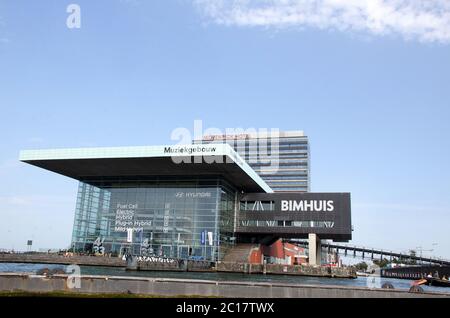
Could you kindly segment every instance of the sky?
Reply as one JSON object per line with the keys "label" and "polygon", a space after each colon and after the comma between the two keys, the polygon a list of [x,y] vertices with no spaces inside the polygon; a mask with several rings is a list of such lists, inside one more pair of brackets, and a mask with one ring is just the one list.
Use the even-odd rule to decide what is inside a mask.
{"label": "sky", "polygon": [[[0,0],[0,131],[2,138],[0,152],[0,248],[25,250],[27,239],[33,239],[35,248],[65,248],[70,246],[77,187],[77,181],[19,162],[19,151],[25,149],[154,145],[171,143],[171,132],[180,126],[193,130],[194,120],[202,120],[205,128],[278,128],[282,130],[304,130],[310,139],[312,192],[351,192],[354,233],[351,244],[404,252],[413,249],[423,249],[423,255],[433,255],[450,259],[450,20],[450,3],[445,0],[362,0],[263,0],[259,1],[167,0],[42,0],[38,1]],[[73,12],[66,8],[75,3],[80,10],[79,29],[67,22]]]}

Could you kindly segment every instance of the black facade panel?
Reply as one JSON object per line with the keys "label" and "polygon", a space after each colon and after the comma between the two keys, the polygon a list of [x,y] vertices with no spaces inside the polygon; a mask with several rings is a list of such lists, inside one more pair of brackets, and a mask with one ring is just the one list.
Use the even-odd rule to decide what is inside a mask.
{"label": "black facade panel", "polygon": [[[332,239],[338,241],[347,241],[352,239],[351,206],[351,197],[350,193],[298,193],[261,193],[245,194],[240,197],[241,207],[238,212],[237,235],[243,237],[250,237],[269,235],[274,235],[287,238],[307,238],[310,233],[318,234],[321,239]],[[244,202],[247,202],[248,209],[243,209]],[[272,208],[267,208],[268,202],[272,202]]]}

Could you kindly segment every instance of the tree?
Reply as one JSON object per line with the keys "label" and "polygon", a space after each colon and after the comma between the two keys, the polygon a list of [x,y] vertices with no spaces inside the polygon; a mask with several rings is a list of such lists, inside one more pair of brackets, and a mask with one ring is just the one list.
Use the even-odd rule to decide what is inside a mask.
{"label": "tree", "polygon": [[367,270],[368,266],[368,264],[364,262],[361,262],[357,264],[353,267],[355,267],[357,271],[363,271],[363,272]]}
{"label": "tree", "polygon": [[390,261],[385,258],[386,259],[378,260],[374,260],[373,263],[379,267],[382,268],[388,267],[386,266],[391,263],[390,262]]}
{"label": "tree", "polygon": [[417,252],[415,250],[411,250],[410,252],[410,256],[411,258],[409,262],[410,265],[416,265],[417,263],[417,261],[412,259],[412,258],[417,257]]}

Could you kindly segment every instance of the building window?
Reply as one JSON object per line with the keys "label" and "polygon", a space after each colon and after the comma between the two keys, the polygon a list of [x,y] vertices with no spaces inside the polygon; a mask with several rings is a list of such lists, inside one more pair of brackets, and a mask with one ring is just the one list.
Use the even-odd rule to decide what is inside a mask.
{"label": "building window", "polygon": [[335,228],[335,222],[331,221],[293,221],[289,220],[267,221],[269,220],[264,221],[258,220],[260,221],[252,220],[241,220],[239,224],[243,227],[285,227],[308,228]]}
{"label": "building window", "polygon": [[241,201],[240,204],[240,210],[243,211],[274,211],[275,209],[275,202],[273,201]]}

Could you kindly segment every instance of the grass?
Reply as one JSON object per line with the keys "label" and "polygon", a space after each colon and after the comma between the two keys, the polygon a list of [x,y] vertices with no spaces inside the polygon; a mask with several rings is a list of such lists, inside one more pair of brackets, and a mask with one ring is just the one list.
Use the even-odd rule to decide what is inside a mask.
{"label": "grass", "polygon": [[104,294],[97,293],[99,294],[80,293],[59,291],[47,292],[12,291],[0,291],[0,298],[31,298],[29,297],[38,298],[66,298],[89,299],[141,299],[164,298],[204,298],[206,297],[194,296],[174,296],[169,297],[158,295],[130,294],[123,293],[119,294],[112,294],[108,293]]}

